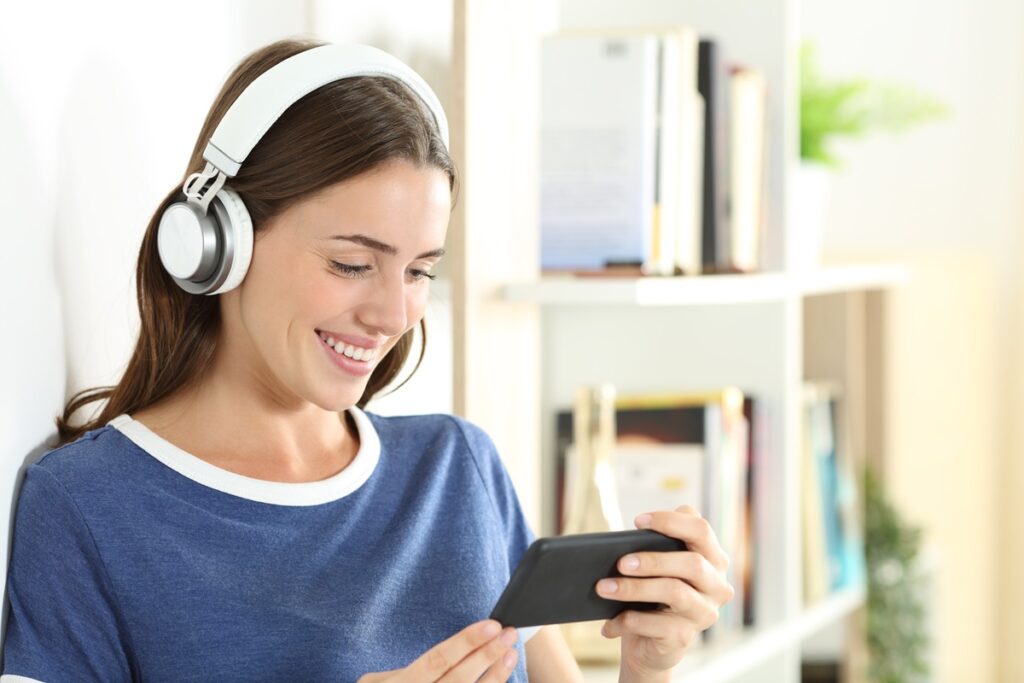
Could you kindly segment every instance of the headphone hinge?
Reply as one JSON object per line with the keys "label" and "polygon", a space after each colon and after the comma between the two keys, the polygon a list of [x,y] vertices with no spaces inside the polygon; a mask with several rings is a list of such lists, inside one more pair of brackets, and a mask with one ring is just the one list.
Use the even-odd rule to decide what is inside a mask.
{"label": "headphone hinge", "polygon": [[[203,171],[191,174],[185,181],[182,188],[188,202],[200,207],[204,216],[207,214],[209,204],[214,196],[223,186],[226,180],[226,174],[217,168],[213,163],[208,161]],[[212,184],[206,187],[207,182],[212,179]]]}

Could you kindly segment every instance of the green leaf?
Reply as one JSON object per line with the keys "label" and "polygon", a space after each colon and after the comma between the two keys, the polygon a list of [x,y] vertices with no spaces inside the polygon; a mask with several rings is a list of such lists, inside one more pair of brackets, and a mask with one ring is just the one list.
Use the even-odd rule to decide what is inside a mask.
{"label": "green leaf", "polygon": [[916,125],[949,115],[947,107],[936,98],[909,86],[889,83],[873,83],[864,77],[828,80],[821,75],[817,61],[816,49],[811,41],[803,41],[800,52],[800,150],[802,159],[819,162],[832,167],[840,166],[839,159],[829,150],[829,142],[839,138],[856,138],[875,131],[903,132]]}

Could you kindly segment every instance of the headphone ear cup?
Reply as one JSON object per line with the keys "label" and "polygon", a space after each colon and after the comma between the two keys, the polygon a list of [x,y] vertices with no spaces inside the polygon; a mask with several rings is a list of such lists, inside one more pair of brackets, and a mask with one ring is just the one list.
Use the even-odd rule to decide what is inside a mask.
{"label": "headphone ear cup", "polygon": [[253,243],[253,230],[251,218],[245,204],[237,193],[223,186],[214,197],[213,202],[220,202],[228,218],[223,228],[225,232],[230,233],[231,241],[234,246],[228,267],[227,276],[222,285],[214,290],[206,293],[210,295],[221,294],[237,287],[245,277],[251,262]]}
{"label": "headphone ear cup", "polygon": [[[163,211],[157,229],[157,239],[159,258],[166,273],[184,290],[194,294],[201,294],[205,292],[204,282],[223,281],[223,277],[218,278],[219,259],[218,252],[223,241],[219,236],[220,229],[214,212],[202,213],[198,207],[188,202],[184,194],[180,192],[178,198]],[[228,213],[220,209],[221,214],[226,218]]]}

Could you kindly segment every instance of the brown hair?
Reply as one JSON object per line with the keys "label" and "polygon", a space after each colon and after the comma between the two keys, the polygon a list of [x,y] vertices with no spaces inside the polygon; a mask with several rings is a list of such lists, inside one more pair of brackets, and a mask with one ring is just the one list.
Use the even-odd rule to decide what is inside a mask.
{"label": "brown hair", "polygon": [[[296,101],[278,118],[252,150],[236,176],[227,182],[243,199],[251,217],[255,236],[268,220],[295,203],[331,185],[369,171],[390,160],[403,159],[420,166],[434,166],[446,172],[454,200],[457,194],[457,174],[430,112],[407,86],[388,77],[360,76],[325,84]],[[287,38],[267,45],[246,56],[227,78],[204,122],[184,175],[155,210],[143,237],[136,270],[137,302],[141,323],[137,343],[118,385],[81,390],[66,403],[63,415],[56,418],[59,447],[104,424],[117,415],[140,410],[195,382],[211,366],[220,324],[219,297],[186,293],[162,267],[157,248],[157,229],[162,212],[173,202],[184,199],[180,188],[186,177],[206,166],[202,154],[217,124],[241,92],[261,74],[288,57],[326,43],[308,38]],[[375,368],[357,405],[360,409],[397,376],[409,354],[415,329],[409,329]],[[86,404],[103,399],[110,399],[95,418],[77,427],[70,424],[72,414]],[[414,372],[422,361],[426,344],[426,326],[421,318],[422,348]]]}

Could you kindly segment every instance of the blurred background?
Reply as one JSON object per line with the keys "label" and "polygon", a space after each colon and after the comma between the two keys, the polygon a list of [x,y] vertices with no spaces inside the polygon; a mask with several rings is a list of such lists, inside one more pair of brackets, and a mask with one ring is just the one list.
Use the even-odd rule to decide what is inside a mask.
{"label": "blurred background", "polygon": [[[841,680],[1024,681],[1024,499],[1024,157],[1024,4],[1016,0],[861,2],[770,0],[755,4],[731,1],[431,0],[356,3],[339,0],[0,2],[0,193],[3,338],[0,356],[0,442],[4,447],[1,509],[13,509],[19,473],[41,450],[66,399],[83,388],[117,383],[138,332],[133,273],[143,230],[160,198],[180,181],[206,111],[228,73],[249,51],[279,38],[302,35],[373,44],[406,61],[432,85],[449,112],[453,154],[464,182],[449,232],[450,252],[430,296],[428,358],[400,392],[374,400],[368,408],[379,413],[457,412],[484,425],[499,446],[535,530],[553,534],[556,525],[555,412],[568,408],[577,386],[609,379],[626,392],[687,391],[737,384],[764,399],[766,422],[753,524],[756,605],[763,618],[694,651],[690,681]],[[652,277],[609,277],[606,287],[542,267],[543,221],[544,38],[569,28],[682,25],[717,43],[722,58],[755,69],[766,83],[764,201],[756,267],[699,278],[676,272],[663,289],[644,289]],[[799,423],[806,380],[838,381],[849,400],[850,463],[873,463],[883,484],[886,508],[907,529],[921,529],[920,548],[876,575],[867,548],[869,578],[817,612],[807,598]],[[901,130],[879,127],[836,135],[828,147],[839,164],[816,176],[814,235],[805,233],[803,168],[816,160],[800,157],[800,49],[811,43],[822,82],[896,84],[942,106],[942,113]],[[876,661],[890,658],[892,678],[871,670],[868,641],[888,635],[926,664],[920,672],[898,653],[870,650]],[[899,585],[921,601],[889,603],[872,624],[870,588]],[[885,539],[876,539],[861,507],[868,543],[894,542],[897,553],[915,546],[890,525]],[[894,625],[919,607],[923,612],[902,632]],[[615,680],[595,663],[587,680]],[[892,102],[892,91],[870,102]]]}

